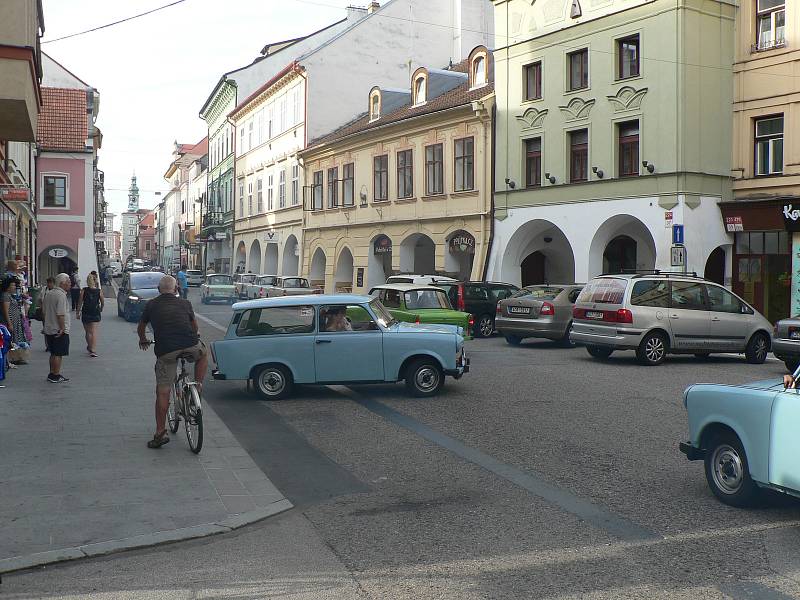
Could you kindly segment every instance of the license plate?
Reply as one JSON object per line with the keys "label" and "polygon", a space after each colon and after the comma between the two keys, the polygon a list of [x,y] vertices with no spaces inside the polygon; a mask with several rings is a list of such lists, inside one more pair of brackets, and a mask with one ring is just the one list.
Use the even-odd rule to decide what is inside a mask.
{"label": "license plate", "polygon": [[509,313],[520,314],[530,314],[531,310],[530,307],[512,306],[508,308]]}
{"label": "license plate", "polygon": [[595,319],[602,320],[604,315],[602,311],[586,311],[585,316],[590,319]]}

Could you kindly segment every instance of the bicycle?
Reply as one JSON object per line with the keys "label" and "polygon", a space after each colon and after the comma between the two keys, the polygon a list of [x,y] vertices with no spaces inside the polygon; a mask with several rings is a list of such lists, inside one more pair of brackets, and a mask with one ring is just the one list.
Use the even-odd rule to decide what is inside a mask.
{"label": "bicycle", "polygon": [[197,454],[201,451],[203,442],[203,425],[201,401],[201,396],[196,382],[189,380],[186,364],[187,358],[182,355],[178,357],[180,364],[171,390],[169,406],[167,416],[169,428],[172,433],[176,433],[180,425],[181,418],[183,418],[188,443],[192,452]]}

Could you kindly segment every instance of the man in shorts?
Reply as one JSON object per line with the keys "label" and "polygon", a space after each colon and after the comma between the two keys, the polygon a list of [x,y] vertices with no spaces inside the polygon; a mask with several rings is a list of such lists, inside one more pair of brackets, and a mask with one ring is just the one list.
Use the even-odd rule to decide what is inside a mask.
{"label": "man in shorts", "polygon": [[197,322],[190,302],[176,296],[177,281],[172,276],[166,275],[160,281],[158,287],[160,295],[148,302],[143,311],[138,326],[139,345],[142,350],[147,350],[151,342],[147,338],[146,328],[149,323],[152,327],[155,339],[155,352],[157,359],[155,364],[156,392],[155,414],[156,422],[156,434],[147,444],[149,448],[159,448],[169,442],[166,425],[166,418],[169,406],[171,388],[175,380],[178,356],[185,355],[189,361],[195,363],[194,373],[196,382],[201,386],[207,370],[208,363],[206,346],[199,338]]}
{"label": "man in shorts", "polygon": [[42,311],[44,322],[43,330],[46,346],[50,352],[50,371],[47,377],[47,381],[53,383],[63,383],[70,380],[61,374],[62,359],[69,354],[70,311],[67,297],[71,287],[71,280],[69,274],[61,273],[55,277],[55,287],[47,292],[42,300]]}

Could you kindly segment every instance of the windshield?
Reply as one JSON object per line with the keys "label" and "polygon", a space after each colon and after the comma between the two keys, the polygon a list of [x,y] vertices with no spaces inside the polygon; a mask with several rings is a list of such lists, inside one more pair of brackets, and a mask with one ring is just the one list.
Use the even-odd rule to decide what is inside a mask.
{"label": "windshield", "polygon": [[130,279],[130,285],[131,289],[156,289],[160,281],[164,276],[164,273],[154,272],[146,272],[140,274],[132,275]]}
{"label": "windshield", "polygon": [[513,298],[524,298],[548,300],[552,300],[562,292],[563,288],[543,286],[535,286],[533,287],[527,287],[520,290],[511,296]]}
{"label": "windshield", "polygon": [[227,275],[213,275],[207,277],[207,281],[208,285],[232,285],[232,278]]}
{"label": "windshield", "polygon": [[290,288],[306,288],[310,287],[308,282],[306,279],[298,278],[287,278],[283,280],[283,287]]}
{"label": "windshield", "polygon": [[622,279],[610,278],[597,278],[586,285],[581,292],[577,300],[578,303],[615,304],[621,304],[623,300],[626,287],[626,281]]}
{"label": "windshield", "polygon": [[391,314],[377,298],[374,298],[369,304],[378,321],[382,327],[389,327],[398,321],[393,318]]}
{"label": "windshield", "polygon": [[433,290],[426,289],[422,290],[416,290],[404,292],[406,308],[412,310],[417,309],[450,309],[451,305],[445,292],[438,290]]}

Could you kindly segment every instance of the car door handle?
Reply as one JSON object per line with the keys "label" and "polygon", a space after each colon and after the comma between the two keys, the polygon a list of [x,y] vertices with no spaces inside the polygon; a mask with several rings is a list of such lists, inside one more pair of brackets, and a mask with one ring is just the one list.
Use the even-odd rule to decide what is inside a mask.
{"label": "car door handle", "polygon": [[316,344],[328,344],[332,343],[332,340],[322,339],[317,339],[316,342]]}
{"label": "car door handle", "polygon": [[718,322],[721,320],[717,317],[715,317],[710,320],[713,322]]}
{"label": "car door handle", "polygon": [[679,317],[679,315],[677,314],[670,314],[670,318],[673,319],[678,319]]}

